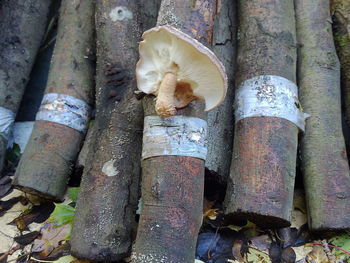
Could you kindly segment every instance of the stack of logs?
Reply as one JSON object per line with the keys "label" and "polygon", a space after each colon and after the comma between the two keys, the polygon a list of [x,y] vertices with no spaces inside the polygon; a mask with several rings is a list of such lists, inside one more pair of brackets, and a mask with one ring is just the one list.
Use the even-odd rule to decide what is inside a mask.
{"label": "stack of logs", "polygon": [[[306,194],[310,229],[316,231],[350,229],[350,177],[341,119],[341,86],[342,82],[346,119],[350,121],[350,3],[346,0],[333,0],[331,7],[328,0],[247,1],[211,0],[131,0],[62,0],[55,48],[46,89],[29,142],[17,168],[13,183],[18,189],[55,201],[63,200],[69,177],[78,158],[80,165],[84,166],[71,241],[72,255],[98,261],[116,261],[128,256],[132,250],[131,262],[193,262],[197,235],[201,227],[205,170],[218,184],[227,186],[224,203],[225,221],[231,224],[247,219],[267,228],[282,228],[290,226],[299,139],[301,166]],[[207,114],[198,100],[177,111],[177,115],[163,118],[169,122],[179,116],[192,118],[208,125],[204,157],[166,153],[141,159],[142,149],[147,141],[142,141],[144,117],[157,115],[153,95],[138,93],[135,70],[139,57],[138,46],[143,32],[151,28],[166,25],[184,33],[190,38],[213,50],[226,68],[228,87],[224,104]],[[50,1],[34,0],[0,2],[0,161],[0,170],[4,162],[5,152],[17,111],[37,52],[44,34]],[[138,225],[135,214],[138,204],[142,202],[142,211]],[[94,106],[96,110],[95,121],[89,121]],[[333,18],[333,40],[331,14]]]}

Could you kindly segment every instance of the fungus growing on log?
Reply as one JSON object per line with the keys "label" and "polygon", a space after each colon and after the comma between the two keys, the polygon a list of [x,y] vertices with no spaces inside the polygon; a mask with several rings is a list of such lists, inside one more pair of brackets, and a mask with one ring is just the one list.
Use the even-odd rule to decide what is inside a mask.
{"label": "fungus growing on log", "polygon": [[220,104],[225,97],[227,89],[227,78],[224,67],[212,51],[196,40],[184,33],[169,25],[155,27],[143,33],[143,40],[139,45],[140,59],[136,68],[136,72],[138,87],[144,93],[156,95],[156,110],[157,114],[163,117],[172,116],[176,114],[176,109],[183,108],[187,106],[190,102],[196,99],[205,100],[205,111],[211,110]]}

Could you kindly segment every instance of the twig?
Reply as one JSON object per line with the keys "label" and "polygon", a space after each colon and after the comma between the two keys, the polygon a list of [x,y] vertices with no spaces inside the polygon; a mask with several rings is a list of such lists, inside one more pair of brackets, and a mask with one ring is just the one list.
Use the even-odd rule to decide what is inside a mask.
{"label": "twig", "polygon": [[22,258],[31,254],[31,252],[28,252],[24,254],[18,257],[19,258],[12,259],[8,261],[7,262],[7,263],[16,261]]}
{"label": "twig", "polygon": [[[0,256],[0,261],[7,257],[7,256],[11,255],[16,251],[20,249],[20,248],[21,247],[17,246],[15,247],[4,253],[4,254]],[[10,262],[9,260],[8,262]]]}

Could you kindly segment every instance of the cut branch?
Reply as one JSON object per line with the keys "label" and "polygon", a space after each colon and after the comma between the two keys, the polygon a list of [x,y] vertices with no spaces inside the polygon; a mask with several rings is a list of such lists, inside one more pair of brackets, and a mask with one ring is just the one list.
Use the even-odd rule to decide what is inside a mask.
{"label": "cut branch", "polygon": [[[11,1],[0,1],[0,33],[1,37],[0,44],[0,107],[4,108],[13,112],[13,116],[15,116],[19,108],[23,93],[29,78],[30,73],[38,50],[40,46],[44,33],[50,5],[50,1],[32,0],[27,1],[17,0]],[[8,139],[1,132],[4,124],[0,124],[0,172],[2,169]],[[0,116],[0,123],[4,117]]]}
{"label": "cut branch", "polygon": [[[58,98],[53,101],[48,100],[42,102],[41,108],[48,111],[50,118],[38,120],[38,115],[29,141],[23,154],[17,169],[14,181],[14,185],[24,191],[45,197],[49,199],[61,200],[65,192],[69,176],[84,137],[84,132],[78,130],[57,122],[57,119],[66,120],[58,117],[67,113],[66,107],[73,110],[78,105],[69,105]],[[93,29],[93,19],[94,7],[93,0],[75,1],[63,0],[61,6],[57,40],[51,65],[45,95],[55,94],[62,98],[67,95],[84,104],[93,104],[94,62],[88,59],[94,52]]]}
{"label": "cut branch", "polygon": [[[152,17],[156,17],[157,9],[156,1],[144,1],[98,0],[97,5],[96,19],[97,47],[97,77],[96,104],[97,112],[90,141],[89,150],[81,184],[81,188],[77,204],[75,220],[72,232],[71,245],[72,254],[78,257],[99,261],[117,261],[127,256],[130,251],[136,230],[135,214],[139,196],[140,162],[142,139],[143,113],[141,101],[137,100],[135,95],[136,83],[134,76],[135,67],[138,57],[137,46],[141,36],[142,10],[141,5],[147,14]],[[153,18],[153,25],[157,22]]]}
{"label": "cut branch", "polygon": [[341,123],[340,86],[340,68],[334,45],[329,17],[329,0],[296,0],[296,11],[298,40],[301,45],[298,66],[298,74],[300,89],[300,100],[305,111],[312,115],[306,122],[306,130],[301,142],[301,155],[306,194],[306,200],[308,205],[309,227],[313,230],[338,230],[350,228],[350,219],[348,215],[350,210],[350,182],[349,169]]}
{"label": "cut branch", "polygon": [[[231,171],[226,194],[225,207],[227,221],[233,221],[243,219],[248,219],[262,226],[276,228],[290,226],[296,163],[298,127],[285,119],[275,117],[250,117],[239,120],[235,125],[235,133]],[[293,1],[257,0],[246,1],[240,0],[238,4],[239,28],[240,36],[238,42],[238,50],[236,82],[237,88],[242,82],[257,76],[266,75],[272,75],[284,78],[292,82],[296,82],[296,50],[294,10]]]}
{"label": "cut branch", "polygon": [[[197,237],[202,219],[203,190],[204,182],[204,160],[198,158],[174,155],[176,156],[158,156],[148,158],[142,161],[142,211],[132,258],[132,263],[151,262],[193,262]],[[175,1],[163,0],[160,8],[157,25],[170,25],[207,45],[212,45],[212,33],[214,17],[216,13],[216,0],[207,1],[201,0],[192,1],[182,0]],[[186,108],[178,110],[176,114],[206,119],[203,102],[193,101]],[[156,115],[153,97],[147,95],[144,99],[144,111],[146,116]]]}

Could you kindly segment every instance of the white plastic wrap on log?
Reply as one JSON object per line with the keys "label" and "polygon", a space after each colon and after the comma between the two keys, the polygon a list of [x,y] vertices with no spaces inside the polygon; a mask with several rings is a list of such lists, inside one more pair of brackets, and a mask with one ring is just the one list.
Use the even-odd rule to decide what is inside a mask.
{"label": "white plastic wrap on log", "polygon": [[310,116],[309,114],[302,112],[300,104],[298,100],[298,88],[293,82],[283,77],[271,75],[261,75],[247,80],[242,83],[236,93],[235,102],[235,123],[242,119],[250,117],[276,117],[285,119],[295,124],[300,129],[304,132],[305,126],[305,119]]}
{"label": "white plastic wrap on log", "polygon": [[199,118],[194,117],[180,116],[181,115],[164,118],[157,116],[146,116],[144,122],[143,144],[142,159],[145,159],[156,156],[168,155],[185,156],[193,157],[205,160],[207,153],[207,122]]}
{"label": "white plastic wrap on log", "polygon": [[72,128],[81,132],[85,132],[90,115],[90,106],[84,101],[68,95],[62,94],[53,93],[49,93],[44,95],[41,105],[38,112],[36,116],[36,120],[41,120],[58,123]]}
{"label": "white plastic wrap on log", "polygon": [[15,113],[3,107],[0,107],[0,136],[4,137],[7,141],[9,139],[12,131],[15,117]]}

